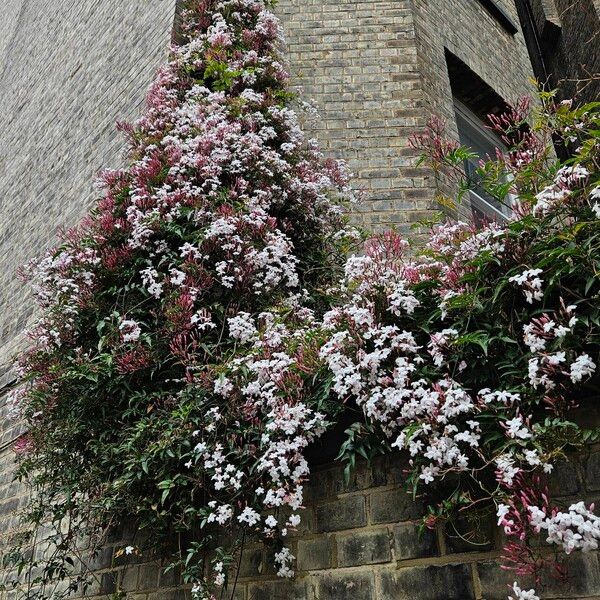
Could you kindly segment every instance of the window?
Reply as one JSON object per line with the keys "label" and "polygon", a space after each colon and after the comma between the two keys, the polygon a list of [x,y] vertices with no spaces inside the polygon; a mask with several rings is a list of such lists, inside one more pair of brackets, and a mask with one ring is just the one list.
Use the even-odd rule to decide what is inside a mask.
{"label": "window", "polygon": [[480,182],[480,178],[476,172],[478,165],[478,159],[494,158],[496,154],[496,149],[503,149],[504,147],[501,141],[488,130],[480,119],[456,98],[454,102],[457,127],[461,144],[470,148],[479,157],[464,161],[465,173],[471,183],[472,188],[469,192],[472,216],[476,223],[490,220],[495,221],[505,220],[510,213],[508,204],[503,203],[486,192]]}

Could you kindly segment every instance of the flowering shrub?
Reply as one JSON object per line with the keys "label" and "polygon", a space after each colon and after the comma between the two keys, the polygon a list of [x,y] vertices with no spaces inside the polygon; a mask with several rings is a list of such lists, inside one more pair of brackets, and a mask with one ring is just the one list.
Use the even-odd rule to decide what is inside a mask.
{"label": "flowering shrub", "polygon": [[[410,456],[408,481],[416,494],[437,483],[437,490],[448,488],[454,492],[430,512],[427,524],[494,502],[498,519],[510,541],[505,550],[506,567],[539,577],[540,566],[547,563],[542,546],[529,543],[535,534],[543,534],[547,542],[566,552],[597,550],[600,542],[600,521],[582,501],[563,509],[552,505],[537,474],[548,474],[567,450],[599,437],[569,420],[569,411],[597,387],[591,385],[599,361],[600,307],[598,303],[600,256],[598,205],[600,194],[598,121],[597,105],[571,111],[569,103],[557,104],[547,94],[533,129],[527,126],[528,104],[523,103],[505,118],[493,120],[494,128],[507,144],[508,152],[481,163],[479,175],[489,193],[513,208],[509,220],[477,227],[456,221],[434,227],[426,244],[415,252],[393,231],[368,241],[364,255],[349,259],[341,289],[344,301],[324,315],[323,328],[330,334],[320,353],[333,375],[333,390],[341,401],[354,400],[366,416],[366,426],[352,430],[352,453],[363,439],[363,454],[382,449],[381,438]],[[457,170],[470,152],[441,138],[438,122],[415,140],[435,169]],[[540,141],[561,133],[575,156],[564,166],[551,157],[549,144]],[[515,583],[517,598],[534,598],[534,592],[521,592]]]}
{"label": "flowering shrub", "polygon": [[[57,577],[68,580],[67,593],[81,584],[81,538],[88,538],[88,554],[96,552],[112,524],[134,520],[141,538],[121,553],[132,554],[158,547],[184,566],[184,579],[194,583],[197,597],[208,597],[209,588],[226,584],[236,548],[252,533],[274,540],[297,526],[308,467],[301,451],[327,427],[327,386],[312,375],[318,344],[299,343],[300,335],[326,307],[326,295],[342,263],[342,249],[354,235],[346,231],[342,205],[352,198],[343,164],[323,159],[313,142],[304,138],[291,103],[295,100],[279,55],[281,36],[278,22],[259,0],[192,0],[183,15],[185,43],[175,49],[149,92],[146,113],[133,125],[121,125],[129,140],[130,167],[101,175],[102,196],[80,227],[65,234],[61,246],[25,268],[43,313],[31,334],[32,345],[19,361],[21,384],[13,398],[15,409],[25,420],[30,431],[20,443],[20,473],[35,493],[26,520],[27,529],[44,531],[45,556],[34,555],[29,597],[45,595],[45,586]],[[290,551],[274,544],[275,559],[281,576],[291,576]],[[220,546],[214,530],[240,530],[229,548]],[[173,551],[173,533],[195,533]],[[15,552],[14,559],[23,567],[28,560]],[[38,539],[25,538],[23,550]]]}
{"label": "flowering shrub", "polygon": [[[598,548],[600,521],[582,501],[563,508],[553,505],[540,480],[569,449],[599,438],[569,419],[569,412],[591,389],[599,358],[600,189],[597,105],[575,109],[543,95],[543,108],[528,127],[529,106],[524,102],[492,123],[509,151],[481,164],[478,177],[488,193],[513,208],[508,221],[475,226],[458,222],[436,225],[424,246],[416,249],[392,230],[368,241],[362,254],[343,260],[356,235],[346,227],[342,206],[352,196],[342,164],[324,159],[300,131],[279,53],[280,31],[275,17],[257,0],[190,0],[184,15],[184,41],[157,77],[141,120],[122,127],[129,139],[130,167],[102,175],[103,194],[89,217],[47,256],[25,268],[43,310],[19,365],[21,384],[11,400],[30,430],[19,442],[20,476],[32,486],[32,500],[24,521],[31,532],[11,557],[20,569],[30,566],[28,597],[46,597],[45,585],[64,579],[64,595],[87,584],[86,557],[101,548],[107,533],[117,522],[133,522],[142,535],[117,553],[117,558],[156,549],[181,571],[197,599],[213,599],[216,589],[235,585],[237,560],[247,538],[267,541],[279,576],[292,577],[294,557],[284,543],[287,533],[300,525],[304,485],[310,473],[304,450],[352,403],[361,409],[340,452],[351,467],[356,457],[394,450],[409,456],[408,484],[414,492],[443,498],[424,517],[428,526],[481,506],[492,507],[507,536],[506,563],[520,575],[537,574],[548,554],[530,539],[539,533],[565,552]],[[439,124],[415,140],[434,168],[459,172],[469,151],[440,137]],[[551,154],[551,137],[565,142],[575,157],[564,165]],[[519,598],[538,597],[515,584],[511,592]]]}

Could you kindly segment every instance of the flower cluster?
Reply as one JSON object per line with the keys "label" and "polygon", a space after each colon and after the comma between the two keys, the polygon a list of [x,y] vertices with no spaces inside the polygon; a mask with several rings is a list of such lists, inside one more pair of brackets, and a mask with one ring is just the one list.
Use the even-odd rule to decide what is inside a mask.
{"label": "flower cluster", "polygon": [[[594,299],[598,289],[597,269],[600,265],[599,224],[594,210],[599,178],[595,168],[600,146],[597,139],[582,146],[578,157],[567,166],[548,168],[547,151],[542,151],[539,140],[525,134],[512,142],[509,154],[481,167],[480,177],[495,195],[499,189],[491,174],[512,173],[514,188],[501,187],[514,205],[511,219],[478,227],[454,221],[435,227],[423,246],[413,251],[392,231],[367,241],[363,255],[348,259],[338,305],[325,315],[322,326],[328,337],[320,352],[333,378],[333,390],[341,402],[353,402],[361,408],[369,427],[352,431],[352,449],[360,444],[355,431],[361,431],[370,450],[378,433],[408,455],[412,488],[447,480],[476,506],[486,499],[497,505],[499,522],[511,540],[506,549],[507,564],[519,574],[535,574],[543,561],[529,546],[529,539],[545,530],[548,542],[559,545],[566,553],[596,549],[598,541],[598,518],[580,501],[564,511],[552,506],[546,495],[539,499],[537,477],[551,473],[555,462],[568,446],[582,444],[584,429],[566,419],[567,411],[581,400],[581,390],[597,372],[600,315]],[[419,142],[439,168],[463,163],[464,152],[451,144],[431,141],[431,134]],[[494,126],[517,132],[526,103],[508,120],[496,120]],[[588,124],[599,122],[598,113],[583,109],[568,116],[577,123],[583,113]],[[452,519],[451,500],[430,514]],[[536,598],[534,590],[524,591],[515,584],[513,592],[519,598]],[[564,104],[547,108],[566,119]],[[553,417],[543,417],[539,407],[544,405]]]}
{"label": "flower cluster", "polygon": [[600,517],[593,514],[594,507],[593,503],[588,509],[582,501],[569,506],[566,512],[555,510],[549,515],[543,508],[529,506],[530,516],[530,523],[538,532],[544,530],[547,534],[546,541],[551,544],[561,545],[566,554],[570,554],[574,550],[590,551],[598,549],[600,538]]}

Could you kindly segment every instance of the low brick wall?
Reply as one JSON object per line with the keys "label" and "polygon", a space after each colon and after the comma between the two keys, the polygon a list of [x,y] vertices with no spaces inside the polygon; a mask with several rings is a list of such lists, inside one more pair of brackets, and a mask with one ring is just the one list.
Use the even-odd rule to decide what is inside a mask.
{"label": "low brick wall", "polygon": [[[297,558],[297,577],[290,581],[277,578],[269,560],[269,549],[260,544],[247,544],[240,562],[239,578],[234,595],[230,591],[222,598],[236,600],[507,600],[508,586],[516,577],[500,568],[503,538],[492,516],[475,524],[459,523],[456,529],[446,526],[419,534],[418,523],[424,512],[423,500],[414,499],[404,489],[403,464],[397,455],[379,458],[370,466],[362,461],[352,473],[349,482],[345,484],[341,465],[330,463],[314,467],[307,489],[307,501],[299,531],[292,533],[289,540],[292,551]],[[116,550],[130,543],[136,532],[124,526],[113,533],[106,547],[94,561],[96,580],[85,597],[103,598],[122,590],[131,600],[182,600],[189,597],[189,587],[181,585],[175,573],[162,573],[162,563],[141,556],[123,565],[113,558]],[[590,502],[600,499],[600,446],[579,455],[579,461],[559,465],[548,484],[552,497],[565,504],[583,498]],[[600,597],[600,555],[575,553],[569,560],[569,578],[565,583],[547,579],[538,591],[543,599],[591,599]],[[16,529],[18,511],[26,501],[21,487],[12,481],[14,454],[6,446],[0,455],[0,542],[6,548],[7,533]],[[0,593],[0,600],[13,600],[15,592]],[[0,416],[4,416],[6,408],[0,408]]]}

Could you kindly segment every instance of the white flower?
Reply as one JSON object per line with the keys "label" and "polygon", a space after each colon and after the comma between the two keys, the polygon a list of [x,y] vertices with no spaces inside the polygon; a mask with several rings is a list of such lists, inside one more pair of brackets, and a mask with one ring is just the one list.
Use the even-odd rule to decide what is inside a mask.
{"label": "white flower", "polygon": [[515,460],[510,454],[505,454],[497,457],[495,460],[497,467],[497,479],[507,485],[512,485],[515,477],[520,473],[521,469],[515,466]]}
{"label": "white flower", "polygon": [[302,518],[298,515],[293,514],[288,518],[288,523],[290,527],[297,527],[300,523]]}
{"label": "white flower", "polygon": [[535,506],[528,506],[530,524],[538,531],[545,530],[547,534],[546,542],[562,546],[563,551],[568,555],[575,550],[580,550],[584,552],[597,550],[600,542],[600,518],[593,513],[594,504],[588,509],[582,501],[569,506],[568,511],[552,512],[549,517],[545,511]]}
{"label": "white flower", "polygon": [[502,525],[504,521],[506,516],[509,512],[511,508],[507,505],[500,503],[497,508],[498,526]]}
{"label": "white flower", "polygon": [[389,304],[388,310],[397,316],[401,316],[403,310],[406,314],[412,314],[414,311],[420,304],[419,300],[415,296],[413,290],[407,290],[403,282],[399,282],[392,293],[388,296]]}
{"label": "white flower", "polygon": [[186,274],[182,271],[171,267],[170,272],[170,282],[177,286],[182,286],[186,278]]}
{"label": "white flower", "polygon": [[142,281],[146,287],[147,291],[156,298],[158,298],[161,296],[163,289],[162,283],[157,283],[158,273],[153,267],[149,267],[141,271]]}
{"label": "white flower", "polygon": [[212,501],[208,505],[215,510],[207,516],[207,523],[216,522],[220,525],[224,525],[225,523],[229,522],[233,515],[233,508],[229,505],[222,505],[216,508],[216,502]]}
{"label": "white flower", "polygon": [[269,528],[273,528],[277,527],[278,523],[277,519],[274,516],[270,515],[265,518],[265,525]]}
{"label": "white flower", "polygon": [[253,526],[257,524],[260,520],[260,515],[252,508],[247,506],[237,518],[240,523],[245,523],[249,526]]}
{"label": "white flower", "polygon": [[537,466],[541,464],[541,461],[537,450],[533,449],[534,450],[524,450],[525,459],[528,464],[532,466]]}
{"label": "white flower", "polygon": [[420,477],[424,482],[426,484],[432,483],[439,472],[439,468],[431,465],[422,467],[422,471]]}
{"label": "white flower", "polygon": [[250,314],[246,312],[239,312],[236,317],[228,318],[228,324],[231,337],[243,343],[253,340],[257,334],[257,330],[255,326],[254,321]]}
{"label": "white flower", "polygon": [[233,390],[234,387],[230,380],[226,377],[220,377],[214,381],[214,392],[219,395],[225,398],[229,396]]}
{"label": "white flower", "polygon": [[594,373],[596,369],[596,364],[592,360],[588,354],[582,354],[570,365],[570,377],[573,383],[577,383]]}
{"label": "white flower", "polygon": [[119,326],[119,329],[121,333],[122,339],[125,342],[130,342],[135,341],[139,339],[141,333],[141,329],[139,325],[136,321],[132,320],[122,320]]}
{"label": "white flower", "polygon": [[521,417],[517,416],[512,419],[507,420],[505,424],[507,428],[507,434],[510,438],[517,439],[527,439],[532,437],[532,435],[526,427],[524,427],[523,421]]}
{"label": "white flower", "polygon": [[291,578],[294,574],[293,570],[289,567],[289,563],[293,562],[295,558],[287,547],[283,547],[282,550],[274,555],[274,560],[278,567],[277,575],[280,577]]}
{"label": "white flower", "polygon": [[541,600],[535,593],[535,589],[531,589],[527,591],[521,589],[515,581],[512,587],[512,592],[515,596],[509,596],[507,600]]}
{"label": "white flower", "polygon": [[541,300],[543,297],[543,292],[542,288],[543,280],[537,276],[542,273],[542,269],[531,269],[523,271],[520,275],[516,275],[509,278],[509,282],[515,283],[522,288],[527,302],[531,304],[535,300]]}

